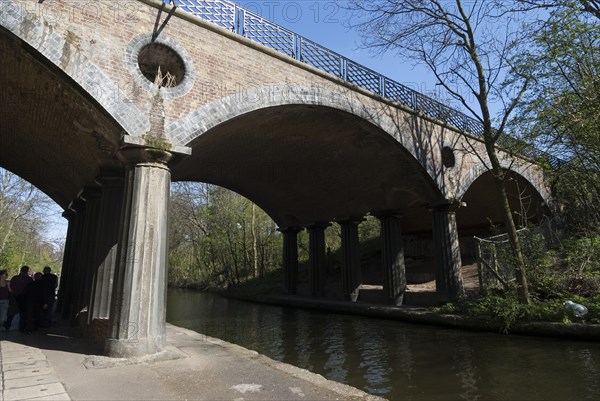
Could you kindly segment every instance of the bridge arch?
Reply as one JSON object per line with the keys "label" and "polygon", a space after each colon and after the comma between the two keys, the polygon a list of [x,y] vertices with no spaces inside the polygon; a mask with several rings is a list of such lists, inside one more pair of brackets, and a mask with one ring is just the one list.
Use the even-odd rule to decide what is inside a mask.
{"label": "bridge arch", "polygon": [[[491,171],[487,170],[478,176],[461,196],[461,200],[465,202],[467,206],[458,210],[457,217],[458,229],[463,231],[462,236],[469,232],[480,236],[488,233],[492,225],[502,226],[504,223],[497,199],[494,178]],[[515,223],[520,226],[524,226],[531,222],[539,221],[546,212],[547,206],[544,196],[543,187],[536,186],[537,181],[535,176],[520,173],[532,172],[530,167],[519,171],[511,170],[507,171],[506,189],[509,202],[513,215]]]}
{"label": "bridge arch", "polygon": [[10,0],[5,0],[0,8],[0,29],[4,31],[2,36],[12,36],[13,43],[17,38],[28,47],[28,52],[43,64],[54,67],[55,72],[60,71],[63,79],[67,79],[78,85],[77,90],[90,99],[94,100],[105,112],[120,125],[126,134],[137,136],[144,134],[150,129],[150,123],[148,119],[134,104],[124,91],[115,83],[93,62],[87,57],[82,49],[84,40],[73,31],[67,30],[64,36],[53,29],[52,23],[41,18],[31,11],[21,5]]}
{"label": "bridge arch", "polygon": [[[500,161],[503,168],[519,176],[532,186],[544,202],[549,203],[551,196],[549,188],[545,184],[544,174],[541,168],[531,162],[524,160],[516,160],[511,158],[501,157]],[[467,174],[465,174],[458,185],[456,196],[457,199],[462,199],[469,190],[476,180],[490,172],[487,166],[480,162],[475,162],[471,167]]]}
{"label": "bridge arch", "polygon": [[232,189],[257,203],[281,226],[294,226],[387,210],[399,211],[407,216],[407,228],[425,223],[429,229],[431,219],[425,207],[427,203],[442,197],[439,187],[419,159],[416,145],[401,114],[394,116],[373,109],[345,94],[318,87],[302,87],[282,85],[257,88],[233,94],[195,110],[167,127],[167,133],[175,144],[192,147],[192,155],[173,168],[173,180],[209,182]]}
{"label": "bridge arch", "polygon": [[[101,170],[122,173],[121,167],[114,157],[123,133],[123,127],[106,108],[99,104],[92,81],[86,80],[84,71],[80,71],[79,79],[89,84],[87,89],[81,85],[66,71],[32,46],[43,46],[49,39],[44,40],[36,36],[36,41],[27,41],[16,34],[15,21],[8,31],[5,25],[11,25],[11,18],[5,14],[11,9],[3,7],[0,30],[0,59],[11,61],[0,64],[0,97],[6,110],[0,117],[0,166],[24,178],[42,191],[64,209],[75,199],[84,186],[94,181]],[[30,29],[28,34],[44,27]],[[38,22],[28,22],[37,27]]]}

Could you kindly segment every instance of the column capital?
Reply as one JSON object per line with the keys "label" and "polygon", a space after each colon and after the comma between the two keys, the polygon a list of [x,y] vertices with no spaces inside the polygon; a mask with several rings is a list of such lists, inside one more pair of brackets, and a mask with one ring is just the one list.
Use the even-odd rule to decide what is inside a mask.
{"label": "column capital", "polygon": [[312,222],[314,223],[309,223],[306,227],[307,230],[322,229],[324,230],[325,229],[330,226],[331,226],[331,223],[329,222]]}
{"label": "column capital", "polygon": [[384,219],[389,217],[400,218],[404,217],[404,213],[403,213],[399,210],[395,210],[389,209],[391,210],[383,210],[371,212],[371,216],[372,215],[380,220]]}
{"label": "column capital", "polygon": [[76,214],[81,212],[86,209],[85,208],[85,203],[86,203],[85,199],[81,198],[82,197],[77,197],[69,204],[68,209],[69,210]]}
{"label": "column capital", "polygon": [[118,151],[117,156],[120,161],[129,166],[146,163],[152,163],[166,166],[173,156],[170,152],[156,148],[144,147],[123,147]]}
{"label": "column capital", "polygon": [[101,188],[99,185],[95,184],[90,184],[92,185],[87,185],[79,192],[78,197],[84,201],[87,201],[92,198],[99,198],[101,195]]}
{"label": "column capital", "polygon": [[62,216],[64,218],[68,221],[72,221],[70,220],[75,217],[76,213],[73,209],[68,208],[63,211]]}
{"label": "column capital", "polygon": [[101,188],[117,186],[122,186],[125,180],[125,179],[124,175],[101,175],[96,178],[95,181]]}
{"label": "column capital", "polygon": [[443,199],[429,203],[428,208],[429,211],[445,211],[454,212],[461,207],[465,207],[468,205],[464,202],[454,199]]}
{"label": "column capital", "polygon": [[353,224],[357,225],[366,220],[364,217],[357,217],[347,216],[349,217],[344,217],[338,218],[335,220],[338,224],[342,225]]}
{"label": "column capital", "polygon": [[[156,136],[144,135],[140,137],[125,135],[120,139],[120,149],[117,155],[119,160],[129,165],[143,163],[152,163],[171,164],[176,163],[185,157],[191,155],[191,148],[172,144],[166,136]],[[138,155],[136,160],[135,152],[130,152],[129,149],[138,149]]]}
{"label": "column capital", "polygon": [[105,163],[106,164],[100,166],[98,175],[95,180],[98,185],[102,185],[101,183],[108,179],[109,180],[121,178],[125,177],[125,170],[122,165],[122,164],[114,160],[114,159],[109,162]]}
{"label": "column capital", "polygon": [[304,228],[299,226],[291,226],[287,227],[279,227],[275,230],[284,234],[290,233],[292,234],[296,233],[296,234],[303,230],[304,230]]}

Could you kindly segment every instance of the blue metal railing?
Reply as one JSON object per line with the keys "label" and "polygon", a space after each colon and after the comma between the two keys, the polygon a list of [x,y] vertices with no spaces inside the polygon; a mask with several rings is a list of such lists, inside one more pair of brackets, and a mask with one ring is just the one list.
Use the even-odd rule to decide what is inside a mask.
{"label": "blue metal railing", "polygon": [[[227,0],[163,0],[164,3],[174,3],[181,9],[207,21],[266,46],[342,79],[350,83],[452,126],[477,137],[483,135],[483,126],[481,122],[389,78],[382,75],[306,38],[278,25]],[[520,143],[519,154],[536,159],[543,153],[531,146],[523,147],[523,143],[504,134],[498,144],[508,149]],[[554,168],[559,161],[550,155],[546,155]]]}

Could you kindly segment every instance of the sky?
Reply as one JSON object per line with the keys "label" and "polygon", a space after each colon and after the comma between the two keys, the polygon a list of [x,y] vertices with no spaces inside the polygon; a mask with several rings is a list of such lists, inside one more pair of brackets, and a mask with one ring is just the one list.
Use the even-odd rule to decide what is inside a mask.
{"label": "sky", "polygon": [[432,74],[423,67],[413,66],[411,62],[404,62],[397,56],[393,54],[378,55],[360,46],[361,38],[357,32],[347,27],[349,12],[344,9],[345,1],[341,0],[234,0],[233,2],[319,44],[375,71],[424,94],[432,95],[439,91]]}

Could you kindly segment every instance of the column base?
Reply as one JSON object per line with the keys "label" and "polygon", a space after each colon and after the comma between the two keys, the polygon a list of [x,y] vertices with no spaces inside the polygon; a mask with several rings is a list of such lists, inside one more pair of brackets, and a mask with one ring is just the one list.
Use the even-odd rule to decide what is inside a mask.
{"label": "column base", "polygon": [[404,293],[401,294],[394,298],[388,298],[387,303],[387,304],[395,306],[400,306],[404,303],[403,302]]}
{"label": "column base", "polygon": [[165,349],[166,341],[165,335],[158,337],[150,337],[134,339],[114,339],[110,338],[105,341],[105,345],[104,354],[110,357],[121,358],[138,357],[157,353]]}

